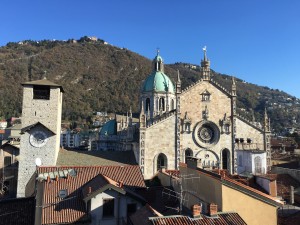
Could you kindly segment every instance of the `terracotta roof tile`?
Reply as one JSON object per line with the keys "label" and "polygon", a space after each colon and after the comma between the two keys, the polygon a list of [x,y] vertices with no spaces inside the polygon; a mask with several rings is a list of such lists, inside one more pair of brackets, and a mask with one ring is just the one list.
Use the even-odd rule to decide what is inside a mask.
{"label": "terracotta roof tile", "polygon": [[151,221],[153,225],[224,225],[228,224],[233,225],[231,224],[238,225],[246,225],[245,221],[240,217],[238,213],[218,213],[217,215],[213,217],[209,217],[202,215],[201,214],[201,218],[191,218],[187,216],[180,216],[160,217],[155,217],[150,218],[150,222]]}
{"label": "terracotta roof tile", "polygon": [[[42,184],[44,189],[43,198],[42,213],[42,224],[49,224],[72,223],[79,220],[87,219],[87,215],[84,201],[82,199],[82,187],[89,181],[98,175],[101,174],[116,181],[123,181],[127,187],[138,188],[145,188],[143,177],[141,172],[139,166],[89,166],[84,167],[40,167],[38,170],[39,173],[53,172],[68,169],[74,169],[78,175],[74,176],[67,176],[67,178],[61,178],[57,180],[50,180],[50,182],[44,181]],[[67,190],[68,196],[63,199],[58,196],[59,190]]]}
{"label": "terracotta roof tile", "polygon": [[151,223],[148,218],[150,217],[163,216],[163,215],[158,212],[149,205],[147,203],[145,206],[140,209],[132,215],[130,217],[131,223],[134,225],[151,225]]}
{"label": "terracotta roof tile", "polygon": [[169,174],[171,176],[175,177],[179,177],[180,173],[180,171],[178,170],[165,170],[165,173]]}

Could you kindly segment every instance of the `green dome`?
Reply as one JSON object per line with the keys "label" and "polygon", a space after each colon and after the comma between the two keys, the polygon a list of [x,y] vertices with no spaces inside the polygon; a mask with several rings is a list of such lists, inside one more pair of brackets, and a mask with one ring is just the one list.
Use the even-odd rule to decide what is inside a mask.
{"label": "green dome", "polygon": [[100,131],[100,135],[115,135],[117,134],[116,129],[116,120],[114,119],[115,120],[111,120],[105,123]]}
{"label": "green dome", "polygon": [[154,71],[147,77],[143,84],[142,92],[147,92],[151,91],[164,92],[174,93],[175,88],[173,83],[167,75],[160,71]]}

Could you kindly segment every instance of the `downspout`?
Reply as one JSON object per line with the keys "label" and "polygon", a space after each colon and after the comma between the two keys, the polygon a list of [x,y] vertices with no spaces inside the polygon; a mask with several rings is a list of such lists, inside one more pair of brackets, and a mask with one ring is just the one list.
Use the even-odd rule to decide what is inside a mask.
{"label": "downspout", "polygon": [[118,201],[117,210],[117,225],[120,225],[120,193],[118,193],[118,198],[117,196]]}

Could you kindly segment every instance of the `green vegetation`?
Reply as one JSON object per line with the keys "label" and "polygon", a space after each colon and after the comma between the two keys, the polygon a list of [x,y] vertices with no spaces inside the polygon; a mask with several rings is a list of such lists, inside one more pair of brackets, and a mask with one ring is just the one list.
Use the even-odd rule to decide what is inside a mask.
{"label": "green vegetation", "polygon": [[[127,112],[131,105],[133,112],[138,112],[138,100],[140,88],[143,81],[151,71],[151,60],[125,49],[106,44],[103,40],[94,41],[85,36],[76,42],[72,40],[64,41],[33,41],[29,40],[18,43],[9,43],[5,46],[0,48],[0,117],[8,118],[12,116],[20,116],[21,111],[22,91],[21,82],[43,78],[45,76],[53,82],[63,85],[65,92],[63,106],[63,119],[71,121],[90,121],[90,117],[94,111],[121,112]],[[268,107],[272,122],[272,127],[279,131],[288,126],[294,126],[293,121],[299,120],[298,104],[295,98],[285,93],[256,85],[246,83],[237,79],[238,97],[238,106],[244,110],[240,113],[252,120],[251,107],[255,112],[255,118],[261,120],[264,108]],[[166,66],[165,72],[175,81],[177,74],[176,70],[179,69],[182,79],[182,87],[186,87],[200,78],[200,70],[187,68],[182,62]],[[229,76],[213,72],[213,79],[230,91],[231,80]],[[283,106],[279,108],[278,104]]]}

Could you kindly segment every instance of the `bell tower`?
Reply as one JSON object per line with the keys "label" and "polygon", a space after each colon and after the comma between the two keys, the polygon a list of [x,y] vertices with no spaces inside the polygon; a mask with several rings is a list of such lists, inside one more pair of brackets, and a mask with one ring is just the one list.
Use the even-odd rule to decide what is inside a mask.
{"label": "bell tower", "polygon": [[201,60],[201,69],[202,79],[205,81],[209,81],[210,79],[210,62],[207,57],[206,53],[207,49],[206,51],[206,45],[203,49],[204,54],[204,58],[205,59]]}
{"label": "bell tower", "polygon": [[[23,88],[22,124],[19,163],[18,178],[17,197],[22,197],[30,195],[34,189],[36,167],[41,165],[50,166],[55,166],[59,150],[60,144],[61,117],[62,109],[62,100],[63,90],[62,86],[55,84],[45,78],[44,79],[35,81],[27,82],[22,84]],[[35,163],[39,161],[38,165]]]}

